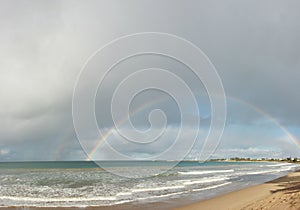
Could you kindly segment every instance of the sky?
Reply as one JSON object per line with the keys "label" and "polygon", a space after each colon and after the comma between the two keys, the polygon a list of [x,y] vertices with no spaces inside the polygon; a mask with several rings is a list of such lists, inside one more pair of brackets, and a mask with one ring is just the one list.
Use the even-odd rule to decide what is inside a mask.
{"label": "sky", "polygon": [[[107,77],[95,100],[95,112],[99,129],[107,133],[106,138],[79,139],[75,131],[72,114],[72,99],[77,80],[83,67],[94,52],[113,40],[129,34],[145,32],[157,32],[173,34],[190,41],[204,52],[216,68],[223,85],[227,101],[227,116],[225,128],[218,147],[211,157],[215,158],[240,156],[247,157],[300,157],[300,114],[299,110],[300,48],[299,40],[300,34],[300,2],[295,0],[282,1],[278,0],[247,0],[243,1],[235,0],[220,1],[212,0],[167,1],[151,0],[105,1],[78,0],[68,1],[47,0],[43,1],[31,0],[25,1],[1,0],[0,8],[0,161],[61,160],[85,160],[89,158],[86,154],[90,154],[92,159],[118,159],[115,150],[129,158],[143,158],[154,157],[169,148],[178,134],[181,119],[180,109],[172,97],[160,91],[152,90],[145,91],[136,96],[129,107],[132,123],[135,128],[147,131],[150,127],[153,132],[160,132],[160,128],[151,127],[148,116],[152,109],[161,109],[165,114],[153,114],[153,120],[164,120],[161,116],[168,118],[166,125],[168,133],[165,138],[150,145],[140,147],[131,142],[117,139],[109,110],[111,95],[122,79],[133,70],[148,67],[160,67],[171,70],[189,85],[195,96],[200,114],[191,111],[188,116],[189,123],[200,118],[200,128],[192,124],[184,125],[182,135],[184,140],[174,147],[168,158],[172,159],[188,150],[187,159],[197,159],[201,153],[204,140],[209,131],[211,116],[211,110],[208,96],[202,83],[197,80],[187,67],[178,62],[164,56],[150,55],[137,56],[126,60],[115,67]],[[190,142],[196,128],[200,133],[194,145],[190,149]],[[127,122],[120,122],[121,128],[129,134],[132,130]],[[173,89],[177,87],[168,80],[163,83]],[[157,81],[157,75],[148,76],[149,81]],[[123,114],[123,109],[116,106],[116,110]],[[185,106],[187,111],[194,109]],[[88,123],[82,119],[82,124]],[[139,47],[133,44],[132,48]],[[98,74],[91,76],[96,78]]]}

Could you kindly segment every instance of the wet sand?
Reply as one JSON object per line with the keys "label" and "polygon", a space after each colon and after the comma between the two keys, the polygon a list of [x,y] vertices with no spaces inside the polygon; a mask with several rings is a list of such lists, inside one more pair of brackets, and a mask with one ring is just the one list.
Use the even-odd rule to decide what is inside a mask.
{"label": "wet sand", "polygon": [[300,209],[300,172],[294,172],[285,176],[269,182],[230,193],[207,200],[203,201],[193,204],[178,208],[176,210],[196,210],[217,209],[229,209],[233,210],[240,209],[246,210],[247,209],[270,209],[274,210],[295,209]]}

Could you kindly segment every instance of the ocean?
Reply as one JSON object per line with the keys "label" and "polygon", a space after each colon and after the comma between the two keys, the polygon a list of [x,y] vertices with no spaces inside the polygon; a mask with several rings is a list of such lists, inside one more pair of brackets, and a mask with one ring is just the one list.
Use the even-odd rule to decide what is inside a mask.
{"label": "ocean", "polygon": [[[263,162],[206,162],[202,163],[190,161],[185,161],[181,162],[175,167],[165,172],[165,167],[168,167],[168,162],[157,161],[149,162],[142,161],[130,162],[118,161],[120,162],[107,162],[103,163],[107,167],[111,167],[110,171],[125,172],[134,175],[139,175],[145,171],[149,171],[157,175],[151,177],[137,178],[129,178],[123,177],[99,168],[97,164],[87,161],[74,161],[70,162],[28,162],[0,163],[0,206],[22,206],[53,207],[77,207],[100,206],[108,206],[125,203],[137,205],[142,205],[157,202],[165,202],[172,201],[169,207],[174,206],[178,202],[183,202],[188,203],[213,197],[225,193],[275,179],[300,168],[298,164]],[[169,204],[165,204],[166,209]]]}

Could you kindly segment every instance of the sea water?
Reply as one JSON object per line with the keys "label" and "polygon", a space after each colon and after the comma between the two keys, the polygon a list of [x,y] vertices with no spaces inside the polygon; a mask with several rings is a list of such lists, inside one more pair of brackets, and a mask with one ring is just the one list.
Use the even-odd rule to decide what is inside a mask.
{"label": "sea water", "polygon": [[[8,163],[0,163],[0,205],[5,206],[37,206],[60,207],[109,206],[124,203],[144,203],[159,202],[184,198],[184,200],[195,201],[210,198],[220,194],[243,188],[268,181],[284,175],[299,168],[297,164],[262,162],[208,162],[202,163],[190,161],[185,161],[181,162],[175,167],[165,172],[165,167],[168,167],[168,162],[157,161],[115,162],[107,162],[100,164],[106,167],[111,167],[109,172],[100,168],[97,164],[87,161],[73,161],[71,162],[30,162]],[[122,171],[132,175],[139,174],[144,170],[151,171],[155,176],[144,178],[128,178],[116,175],[110,171]]]}

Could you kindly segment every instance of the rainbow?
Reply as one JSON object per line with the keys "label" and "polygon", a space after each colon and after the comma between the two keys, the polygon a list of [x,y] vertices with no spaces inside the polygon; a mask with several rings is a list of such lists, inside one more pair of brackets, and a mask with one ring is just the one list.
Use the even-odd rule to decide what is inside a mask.
{"label": "rainbow", "polygon": [[[279,123],[277,119],[265,111],[258,107],[250,103],[235,97],[227,96],[227,98],[229,98],[240,103],[245,105],[251,108],[257,112],[268,118],[270,120],[285,133],[290,140],[299,148],[300,148],[300,144],[297,138],[286,129],[283,125]],[[112,133],[114,129],[112,128],[106,132],[92,150],[88,154],[86,160],[92,160],[94,155],[100,146],[102,142],[106,140]],[[144,108],[160,101],[161,100],[156,100],[151,103],[145,104],[138,108],[138,109],[131,113],[133,115],[144,109]],[[125,120],[119,122],[122,124]]]}
{"label": "rainbow", "polygon": [[[262,114],[264,116],[272,122],[285,133],[289,140],[300,149],[300,143],[298,139],[285,127],[274,117],[265,111],[258,107],[250,103],[238,98],[230,96],[227,95],[226,97],[234,101],[236,101],[240,103],[249,107],[258,113]],[[93,157],[102,143],[107,140],[114,130],[114,126],[105,132],[90,152],[86,153],[87,154],[86,161],[93,160]],[[131,117],[132,116],[138,113],[147,107],[149,107],[157,103],[164,101],[166,99],[164,96],[157,98],[156,99],[142,105],[135,110],[130,113]],[[60,156],[62,149],[66,146],[68,138],[64,137],[64,141],[60,144],[58,146],[55,152],[54,153],[54,160],[57,160]],[[121,125],[126,122],[127,118],[125,119],[121,120],[117,123]]]}
{"label": "rainbow", "polygon": [[257,112],[265,116],[270,120],[283,131],[294,144],[300,149],[300,143],[298,139],[289,131],[274,117],[267,112],[256,106],[250,103],[245,101],[238,98],[230,97],[226,96],[229,98],[233,100],[237,101],[242,104],[246,105],[250,107]]}
{"label": "rainbow", "polygon": [[60,136],[61,140],[61,142],[58,146],[53,154],[53,155],[52,159],[56,161],[59,160],[60,160],[61,156],[62,152],[63,154],[63,149],[67,147],[70,142],[70,133],[74,132],[73,130],[73,126],[70,125],[65,132],[65,136],[64,134],[61,138]]}
{"label": "rainbow", "polygon": [[[93,155],[94,155],[102,143],[103,142],[111,135],[115,128],[113,127],[106,132],[102,135],[102,137],[95,146],[87,155],[86,161],[92,160]],[[161,102],[165,100],[165,97],[163,96],[161,97],[160,97],[155,100],[153,100],[149,103],[142,104],[140,107],[133,111],[128,115],[133,116],[143,110],[144,108],[149,107],[157,103]],[[121,120],[117,123],[120,125],[124,124],[127,120],[127,118],[125,118]]]}

